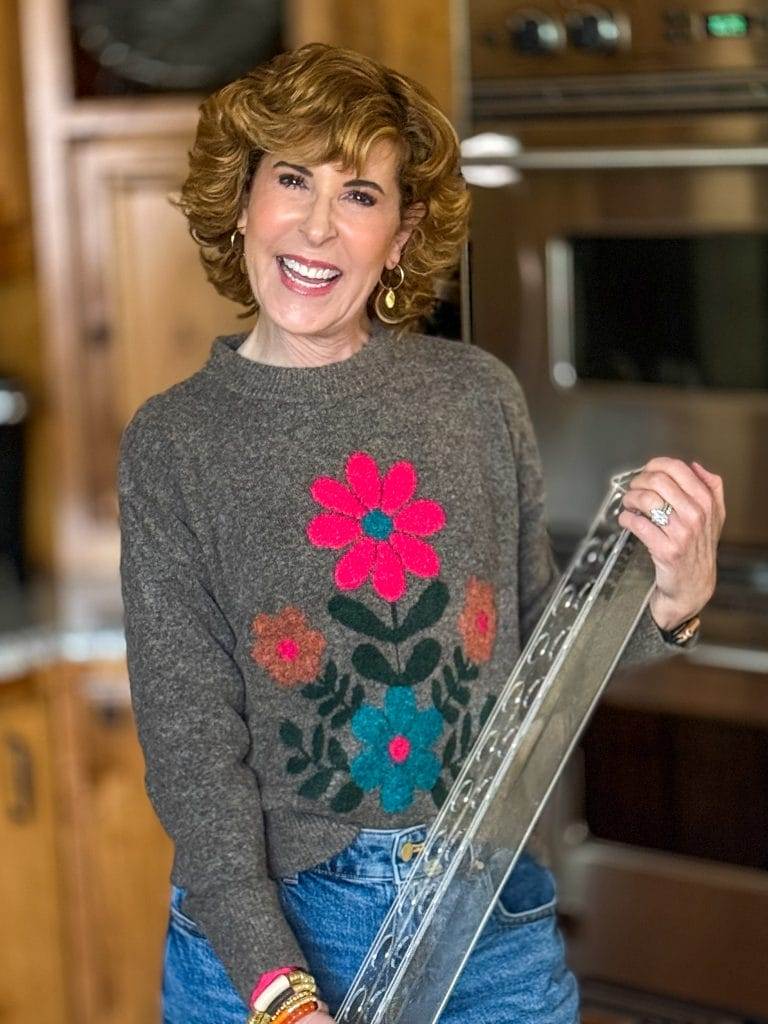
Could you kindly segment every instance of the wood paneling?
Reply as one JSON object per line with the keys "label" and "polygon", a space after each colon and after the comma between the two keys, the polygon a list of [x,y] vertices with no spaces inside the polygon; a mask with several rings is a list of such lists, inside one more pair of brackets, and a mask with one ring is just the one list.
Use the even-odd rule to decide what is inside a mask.
{"label": "wood paneling", "polygon": [[370,0],[364,4],[356,0],[290,0],[289,43],[293,45],[319,41],[350,47],[375,58],[392,67],[415,78],[427,87],[455,122],[459,118],[464,4],[454,0]]}

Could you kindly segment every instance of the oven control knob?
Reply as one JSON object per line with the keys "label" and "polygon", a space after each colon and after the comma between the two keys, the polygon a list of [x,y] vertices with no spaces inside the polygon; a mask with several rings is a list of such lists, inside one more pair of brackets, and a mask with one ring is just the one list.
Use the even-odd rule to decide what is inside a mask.
{"label": "oven control knob", "polygon": [[627,46],[630,38],[630,24],[625,15],[592,5],[578,8],[568,13],[566,17],[566,29],[569,41],[576,48],[595,53],[612,53]]}
{"label": "oven control knob", "polygon": [[525,54],[548,54],[557,52],[563,48],[566,40],[564,28],[561,23],[545,13],[535,10],[519,10],[507,20],[507,27],[511,44],[518,51]]}

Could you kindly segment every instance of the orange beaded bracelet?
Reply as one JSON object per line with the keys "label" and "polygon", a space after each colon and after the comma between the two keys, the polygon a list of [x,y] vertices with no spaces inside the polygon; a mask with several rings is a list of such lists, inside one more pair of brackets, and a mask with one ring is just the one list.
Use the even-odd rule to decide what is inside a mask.
{"label": "orange beaded bracelet", "polygon": [[318,1008],[318,1003],[316,999],[311,999],[288,1011],[287,1015],[278,1014],[274,1019],[273,1024],[295,1024]]}

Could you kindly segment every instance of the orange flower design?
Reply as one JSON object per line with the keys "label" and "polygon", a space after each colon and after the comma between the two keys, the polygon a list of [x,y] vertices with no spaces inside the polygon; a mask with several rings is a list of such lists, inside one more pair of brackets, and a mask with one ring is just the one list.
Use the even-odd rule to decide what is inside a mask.
{"label": "orange flower design", "polygon": [[326,646],[326,640],[322,633],[312,629],[303,613],[295,607],[288,606],[276,615],[258,614],[250,627],[255,640],[250,652],[252,659],[260,665],[282,686],[288,687],[312,681],[319,672],[321,659]]}
{"label": "orange flower design", "polygon": [[465,652],[470,660],[477,664],[490,660],[497,627],[497,619],[494,592],[491,584],[471,576],[466,589],[464,606],[458,621],[458,627],[463,639]]}

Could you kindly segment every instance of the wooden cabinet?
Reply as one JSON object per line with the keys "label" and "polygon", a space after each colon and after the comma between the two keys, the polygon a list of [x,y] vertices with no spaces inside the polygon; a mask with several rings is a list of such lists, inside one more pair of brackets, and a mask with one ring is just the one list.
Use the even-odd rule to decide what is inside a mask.
{"label": "wooden cabinet", "polygon": [[[205,361],[214,335],[250,329],[254,320],[240,318],[244,308],[222,298],[207,281],[182,214],[166,200],[183,182],[203,95],[192,93],[81,95],[76,87],[79,58],[73,52],[68,0],[23,0],[19,12],[35,258],[39,286],[42,383],[57,453],[46,468],[45,514],[52,516],[49,569],[64,579],[115,577],[119,555],[115,492],[117,444],[121,430],[141,400],[192,373]],[[379,0],[366,6],[342,0],[290,0],[285,5],[285,39],[289,46],[317,39],[357,48],[421,79],[455,114],[458,58],[456,44],[460,27],[450,13],[463,7],[444,0]]]}
{"label": "wooden cabinet", "polygon": [[62,860],[57,825],[57,788],[51,753],[51,724],[47,712],[45,691],[31,675],[0,686],[0,796],[3,802],[0,823],[0,885],[2,966],[0,970],[0,1023],[17,1024],[43,1019],[53,1024],[67,1024],[71,1019],[72,993],[69,988],[65,945],[62,941],[65,921]]}
{"label": "wooden cabinet", "polygon": [[124,663],[108,661],[50,666],[17,681],[0,684],[0,738],[2,742],[2,856],[0,872],[3,966],[0,976],[0,1024],[25,1024],[41,1018],[52,1024],[159,1024],[163,943],[167,922],[172,845],[159,824],[144,790],[143,760],[133,724]]}
{"label": "wooden cabinet", "polygon": [[[217,294],[207,282],[183,215],[168,200],[185,178],[187,135],[178,133],[169,137],[127,139],[122,136],[82,140],[72,150],[71,168],[81,295],[79,303],[80,403],[70,411],[79,421],[72,443],[78,446],[76,461],[81,468],[90,521],[103,529],[104,552],[117,542],[114,526],[117,511],[115,486],[116,454],[122,430],[141,401],[196,371],[206,359],[215,334],[245,329],[236,318],[238,307]],[[116,565],[117,549],[110,556]]]}

